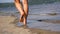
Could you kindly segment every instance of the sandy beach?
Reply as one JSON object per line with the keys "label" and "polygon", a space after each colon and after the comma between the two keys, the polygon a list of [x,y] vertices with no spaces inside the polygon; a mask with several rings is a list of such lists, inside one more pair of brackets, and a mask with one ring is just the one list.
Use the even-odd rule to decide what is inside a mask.
{"label": "sandy beach", "polygon": [[[24,26],[20,27],[22,26],[19,27],[15,26],[17,21],[19,20],[15,17],[13,16],[5,16],[7,15],[3,16],[5,15],[2,16],[1,14],[0,19],[0,34],[60,34],[60,32],[53,31],[41,29],[32,28],[26,27],[24,29]],[[60,22],[60,21],[56,21],[59,22]],[[46,20],[46,22],[47,22],[47,21]],[[50,22],[51,22],[51,21],[50,20]]]}
{"label": "sandy beach", "polygon": [[[9,6],[12,4],[6,3],[4,3],[5,5],[3,5],[5,7],[2,7],[4,8],[0,7],[0,34],[60,34],[60,2],[55,2],[57,3],[53,3],[49,4],[51,3],[47,4],[40,4],[36,5],[38,4],[33,5],[29,5],[29,14],[27,20],[28,18],[27,22],[27,26],[23,26],[23,24],[19,22],[19,19],[20,15],[16,8],[17,7],[11,6]],[[8,6],[7,5],[7,4],[10,5]],[[1,7],[2,5],[1,3]]]}

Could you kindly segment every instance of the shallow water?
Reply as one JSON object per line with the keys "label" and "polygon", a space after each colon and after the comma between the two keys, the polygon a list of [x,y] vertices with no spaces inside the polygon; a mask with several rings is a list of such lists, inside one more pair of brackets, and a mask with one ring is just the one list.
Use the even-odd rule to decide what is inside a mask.
{"label": "shallow water", "polygon": [[[53,3],[51,4],[44,4],[34,5],[30,5],[29,8],[29,13],[28,20],[28,24],[27,24],[29,28],[33,28],[42,29],[54,31],[60,31],[60,24],[56,24],[44,22],[40,22],[36,20],[46,20],[44,19],[53,20],[60,20],[60,3]],[[12,13],[19,18],[19,14],[15,13],[18,12],[15,7],[9,7],[7,8],[0,8],[0,12],[3,12]],[[56,13],[58,14],[54,16],[50,15],[46,15],[49,13]]]}
{"label": "shallow water", "polygon": [[[29,28],[33,28],[42,29],[54,31],[59,31],[60,33],[60,24],[56,23],[58,24],[51,23],[43,22],[36,21],[39,20],[46,20],[44,19],[53,20],[60,20],[60,9],[59,11],[60,7],[60,4],[58,3],[59,4],[53,3],[55,4],[50,4],[44,5],[46,4],[40,5],[36,5],[30,6],[29,10],[30,10],[28,18],[28,24],[27,24]],[[56,13],[58,14],[54,16],[50,15],[46,15],[49,13]]]}

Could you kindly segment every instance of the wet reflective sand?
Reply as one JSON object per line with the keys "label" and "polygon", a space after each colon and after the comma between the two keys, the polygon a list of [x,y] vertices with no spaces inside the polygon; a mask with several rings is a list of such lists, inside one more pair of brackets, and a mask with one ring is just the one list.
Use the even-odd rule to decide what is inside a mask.
{"label": "wet reflective sand", "polygon": [[[14,9],[14,8],[12,8],[13,9],[13,11],[11,10],[2,9],[0,13],[1,16],[6,16],[6,17],[4,17],[4,19],[3,20],[0,19],[1,20],[0,22],[1,23],[1,26],[0,26],[0,32],[1,34],[22,34],[22,33],[25,34],[25,33],[28,34],[28,33],[30,34],[33,33],[33,34],[60,34],[60,4],[58,3],[58,4],[55,3],[55,4],[47,4],[47,5],[43,4],[43,5],[32,5],[32,6],[29,6],[29,9],[30,11],[29,10],[28,21],[27,21],[28,23],[27,23],[27,27],[21,25],[24,25],[18,21],[19,20],[19,17],[20,15],[19,15],[19,12],[17,12],[17,10]],[[9,19],[6,19],[6,23],[4,23],[5,20],[4,20],[8,16],[18,17],[13,22],[10,22],[10,18],[8,17]],[[2,21],[3,23],[1,23],[1,21]],[[2,24],[4,24],[3,26]],[[35,7],[38,6],[38,7]],[[5,12],[3,13],[3,12]],[[8,8],[7,8],[8,9]],[[10,8],[9,9],[10,9]],[[46,9],[45,9],[46,8]],[[7,12],[6,12],[7,11]],[[11,20],[12,20],[12,19]],[[9,22],[8,21],[9,21]],[[6,25],[7,24],[7,25]],[[23,33],[24,32],[24,33]]]}

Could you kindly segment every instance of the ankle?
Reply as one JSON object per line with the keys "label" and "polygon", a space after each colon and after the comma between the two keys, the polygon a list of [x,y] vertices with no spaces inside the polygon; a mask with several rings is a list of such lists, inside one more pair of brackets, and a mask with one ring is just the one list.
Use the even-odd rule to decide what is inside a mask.
{"label": "ankle", "polygon": [[27,22],[24,22],[25,27],[27,24]]}

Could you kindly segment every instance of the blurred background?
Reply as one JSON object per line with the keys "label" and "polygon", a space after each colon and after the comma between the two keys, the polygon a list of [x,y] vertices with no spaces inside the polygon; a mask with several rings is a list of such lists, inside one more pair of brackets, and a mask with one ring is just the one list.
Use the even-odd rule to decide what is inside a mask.
{"label": "blurred background", "polygon": [[[60,23],[60,0],[30,0],[28,1],[29,5],[29,10],[28,23],[29,23],[28,26],[31,27],[39,28],[49,30],[55,30],[53,31],[57,30],[55,31],[60,31],[60,24],[55,24],[56,23]],[[20,17],[19,13],[16,8],[14,4],[14,0],[0,0],[0,15],[11,15],[14,16],[14,15],[18,17],[19,18]],[[51,22],[41,22],[43,20],[47,20]],[[23,0],[21,0],[21,1],[22,1]],[[4,13],[5,13],[6,14],[4,14]],[[55,21],[56,20],[58,21]],[[53,21],[53,22],[52,23],[52,21]],[[54,25],[53,23],[54,22]],[[47,23],[48,23],[48,24],[47,25]]]}
{"label": "blurred background", "polygon": [[[31,15],[35,14],[33,15],[39,15],[40,17],[40,14],[44,14],[43,15],[48,13],[57,14],[55,13],[60,14],[60,0],[30,0],[28,1],[29,5],[29,14],[33,14]],[[4,12],[9,13],[14,13],[18,12],[14,4],[14,0],[0,0],[0,13]],[[57,18],[59,19],[58,16]],[[22,1],[23,0],[21,0],[21,1]],[[45,18],[44,17],[44,19],[45,19]],[[55,19],[55,18],[54,17],[54,19]]]}
{"label": "blurred background", "polygon": [[[56,14],[56,13],[60,14],[60,0],[30,0],[28,1],[29,5],[29,14],[36,14],[34,15],[38,14],[38,15],[42,14],[51,13]],[[0,13],[5,12],[10,13],[14,13],[18,12],[14,4],[14,0],[0,0]],[[23,0],[21,0],[21,1],[22,1]]]}
{"label": "blurred background", "polygon": [[[57,10],[60,11],[59,9],[60,9],[60,0],[29,0],[29,7],[31,8],[29,9],[30,11],[35,11],[33,9],[36,9],[36,11],[38,10],[38,11],[43,11],[42,9],[44,9],[44,10],[46,11],[46,10],[50,10],[51,11],[53,9],[53,10]],[[15,9],[14,0],[0,0],[0,11],[2,11],[2,9],[9,9],[12,10],[12,9]],[[45,10],[44,8],[46,8]],[[55,9],[55,8],[57,8]],[[33,6],[33,7],[32,7]],[[51,10],[50,9],[51,9]]]}

